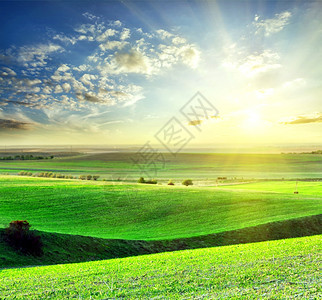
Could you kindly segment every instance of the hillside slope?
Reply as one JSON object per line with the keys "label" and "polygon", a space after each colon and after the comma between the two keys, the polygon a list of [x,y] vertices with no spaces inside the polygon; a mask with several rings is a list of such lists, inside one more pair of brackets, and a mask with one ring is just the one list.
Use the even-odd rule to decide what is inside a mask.
{"label": "hillside slope", "polygon": [[114,184],[103,182],[35,178],[7,176],[0,176],[0,224],[7,224],[13,220],[28,220],[31,225],[38,230],[50,232],[114,239],[145,240],[159,240],[191,237],[240,229],[267,223],[320,214],[322,197],[319,183],[312,183],[310,190],[316,190],[315,195],[302,193],[294,196],[293,192],[255,191],[227,189],[217,189],[213,187],[156,186],[135,184]]}
{"label": "hillside slope", "polygon": [[0,230],[0,268],[17,267],[21,266],[44,265],[89,261],[123,257],[187,249],[192,249],[237,244],[306,236],[322,234],[322,215],[313,216],[265,224],[236,230],[196,237],[170,240],[151,241],[127,240],[110,240],[90,237],[60,234],[55,233],[37,232],[41,235],[44,246],[44,255],[41,257],[28,256],[21,254],[10,247],[3,241],[4,229]]}
{"label": "hillside slope", "polygon": [[42,267],[4,270],[0,271],[0,290],[4,299],[68,299],[72,298],[85,299],[150,299],[154,298],[177,299],[191,298],[196,299],[264,299],[282,299],[289,298],[312,299],[320,299],[322,295],[321,290],[321,278],[319,270],[319,255],[321,251],[322,243],[321,236],[308,237],[250,244],[191,250],[149,255],[103,261]]}

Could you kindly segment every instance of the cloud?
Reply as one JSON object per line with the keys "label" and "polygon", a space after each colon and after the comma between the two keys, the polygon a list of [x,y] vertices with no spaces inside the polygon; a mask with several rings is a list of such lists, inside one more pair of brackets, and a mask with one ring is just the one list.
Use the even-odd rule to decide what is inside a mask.
{"label": "cloud", "polygon": [[90,13],[86,12],[86,13],[81,14],[88,19],[92,21],[94,20],[98,20],[101,18],[99,17],[98,17]]}
{"label": "cloud", "polygon": [[47,44],[40,44],[33,46],[24,46],[19,49],[17,61],[23,63],[26,67],[30,66],[35,67],[42,67],[46,65],[49,58],[49,55],[56,52],[63,52],[64,50],[61,46],[54,44],[51,43]]}
{"label": "cloud", "polygon": [[31,125],[33,124],[29,123],[28,123],[15,120],[9,119],[0,119],[0,131],[11,130],[29,130]]}
{"label": "cloud", "polygon": [[62,88],[63,88],[65,92],[69,93],[71,89],[71,87],[69,83],[64,83],[63,85],[62,83]]}
{"label": "cloud", "polygon": [[156,31],[156,32],[160,38],[164,40],[168,38],[170,38],[174,36],[175,35],[165,30],[161,29],[157,30]]}
{"label": "cloud", "polygon": [[224,66],[230,68],[235,69],[247,77],[252,77],[261,73],[264,73],[272,70],[281,68],[281,64],[278,63],[280,58],[278,54],[268,49],[267,49],[259,53],[254,53],[247,56],[243,58],[226,60],[224,63]]}
{"label": "cloud", "polygon": [[129,38],[130,38],[130,29],[126,28],[123,28],[122,33],[121,31],[120,38],[121,40],[125,40]]}
{"label": "cloud", "polygon": [[102,44],[99,45],[100,49],[103,51],[116,49],[119,50],[123,49],[128,43],[129,42],[121,41],[107,41],[106,43]]}
{"label": "cloud", "polygon": [[113,36],[118,32],[114,29],[109,28],[109,29],[106,30],[103,34],[99,35],[96,39],[98,42],[102,42],[107,40],[109,37]]}
{"label": "cloud", "polygon": [[117,52],[115,55],[115,59],[120,69],[120,71],[132,73],[148,73],[148,59],[140,52],[134,49],[132,49],[128,52]]}
{"label": "cloud", "polygon": [[94,87],[93,82],[92,84],[91,80],[95,80],[97,77],[96,75],[88,74],[84,74],[80,79],[80,81],[84,83],[86,85],[90,86],[92,88]]}
{"label": "cloud", "polygon": [[264,20],[260,20],[260,17],[256,15],[253,23],[256,29],[256,34],[259,34],[263,32],[265,36],[269,36],[275,33],[279,32],[289,23],[289,19],[290,19],[292,15],[290,12],[287,11],[277,14],[276,13],[274,18]]}
{"label": "cloud", "polygon": [[65,72],[69,70],[71,68],[65,64],[63,64],[56,70],[59,72]]}
{"label": "cloud", "polygon": [[203,120],[191,120],[193,121],[189,121],[188,124],[188,125],[192,126],[196,126],[202,124]]}
{"label": "cloud", "polygon": [[291,119],[291,120],[283,122],[280,122],[280,123],[285,125],[294,124],[300,124],[317,123],[322,123],[322,113],[314,113],[316,114],[308,115],[301,115]]}
{"label": "cloud", "polygon": [[303,78],[296,78],[296,79],[283,83],[282,87],[285,88],[298,88],[302,87],[306,85],[306,80]]}
{"label": "cloud", "polygon": [[56,85],[55,88],[54,93],[62,93],[63,91],[62,87],[60,85]]}
{"label": "cloud", "polygon": [[1,68],[5,71],[0,74],[2,76],[15,76],[17,75],[16,72],[11,69],[7,67],[5,67]]}
{"label": "cloud", "polygon": [[76,37],[69,37],[63,34],[56,34],[53,38],[54,40],[58,40],[66,44],[70,44],[69,43],[73,45],[78,41],[78,38]]}

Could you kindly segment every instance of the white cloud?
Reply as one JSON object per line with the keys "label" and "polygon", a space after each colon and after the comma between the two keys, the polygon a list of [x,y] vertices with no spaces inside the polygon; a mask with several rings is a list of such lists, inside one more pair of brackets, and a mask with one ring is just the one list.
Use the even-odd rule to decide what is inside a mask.
{"label": "white cloud", "polygon": [[62,83],[62,88],[63,88],[65,92],[69,93],[71,89],[71,87],[69,83],[64,83],[63,85]]}
{"label": "white cloud", "polygon": [[258,74],[267,72],[268,71],[281,68],[281,65],[278,63],[280,58],[278,54],[270,50],[265,50],[260,53],[254,53],[247,56],[243,58],[226,60],[224,63],[224,66],[230,68],[235,69],[242,73],[245,77],[252,77]]}
{"label": "white cloud", "polygon": [[92,84],[91,80],[95,80],[97,77],[96,75],[88,74],[84,74],[80,79],[80,81],[84,83],[86,85],[90,86],[92,88],[94,87],[93,82]]}
{"label": "white cloud", "polygon": [[115,20],[117,21],[111,22],[111,25],[120,27],[121,25],[122,27],[122,22],[119,20]]}
{"label": "white cloud", "polygon": [[99,17],[98,17],[90,13],[86,12],[86,13],[81,14],[88,19],[92,21],[94,20],[98,20],[101,18]]}
{"label": "white cloud", "polygon": [[[16,72],[11,69],[7,67],[3,67],[2,69],[6,72],[2,73],[2,76],[15,76],[17,75]],[[4,74],[5,73],[7,74]]]}
{"label": "white cloud", "polygon": [[289,23],[289,19],[290,19],[292,15],[290,12],[286,11],[279,14],[275,14],[274,18],[264,20],[260,20],[260,17],[256,15],[253,23],[256,29],[256,34],[263,32],[265,36],[269,36],[275,33],[279,32]]}
{"label": "white cloud", "polygon": [[53,38],[54,40],[58,40],[67,44],[69,43],[73,45],[77,42],[77,38],[75,37],[68,37],[62,34],[56,34]]}
{"label": "white cloud", "polygon": [[63,64],[56,70],[59,72],[65,72],[69,70],[71,68],[65,64]]}
{"label": "white cloud", "polygon": [[115,49],[120,50],[125,47],[128,43],[129,42],[121,41],[106,41],[108,42],[99,45],[99,46],[102,51],[111,50]]}
{"label": "white cloud", "polygon": [[63,91],[62,87],[60,85],[56,85],[55,88],[54,93],[62,93]]}
{"label": "white cloud", "polygon": [[306,85],[306,80],[303,78],[296,78],[296,79],[283,83],[282,87],[285,88],[297,88],[302,87]]}
{"label": "white cloud", "polygon": [[100,42],[106,41],[109,37],[113,36],[118,32],[114,29],[108,28],[110,29],[108,29],[103,33],[96,38],[97,41]]}
{"label": "white cloud", "polygon": [[48,86],[44,86],[42,92],[46,94],[51,94],[52,92],[52,88]]}
{"label": "white cloud", "polygon": [[83,64],[77,67],[73,67],[73,70],[80,71],[78,72],[83,72],[89,69],[89,66],[85,64]]}
{"label": "white cloud", "polygon": [[45,61],[49,59],[49,55],[56,52],[61,52],[65,50],[61,47],[61,46],[50,43],[48,44],[41,44],[34,46],[26,46],[22,47],[19,49],[18,58],[17,60],[22,63],[23,63],[27,68],[29,64],[33,67],[42,67],[46,65],[48,63]]}
{"label": "white cloud", "polygon": [[157,30],[156,31],[160,38],[164,40],[165,39],[170,38],[174,36],[173,34],[165,30],[161,29]]}
{"label": "white cloud", "polygon": [[125,40],[129,38],[130,36],[130,29],[126,28],[123,28],[122,33],[121,31],[120,38],[121,40]]}
{"label": "white cloud", "polygon": [[176,45],[183,44],[187,42],[186,39],[185,39],[181,37],[177,36],[172,39],[172,43]]}

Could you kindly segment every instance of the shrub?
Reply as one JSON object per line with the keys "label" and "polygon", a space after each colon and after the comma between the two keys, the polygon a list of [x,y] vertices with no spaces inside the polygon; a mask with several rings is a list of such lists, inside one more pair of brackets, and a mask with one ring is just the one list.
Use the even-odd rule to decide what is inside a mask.
{"label": "shrub", "polygon": [[91,180],[92,179],[92,175],[87,175],[86,178],[87,180]]}
{"label": "shrub", "polygon": [[157,184],[157,180],[153,179],[145,181],[146,184]]}
{"label": "shrub", "polygon": [[143,177],[140,177],[138,181],[138,183],[145,183],[145,181]]}
{"label": "shrub", "polygon": [[11,246],[17,250],[23,252],[21,253],[30,254],[36,256],[41,256],[43,253],[43,244],[40,236],[38,236],[33,232],[29,230],[31,226],[27,221],[22,221],[18,220],[16,221],[12,221],[6,229],[5,232],[5,241]]}
{"label": "shrub", "polygon": [[192,185],[193,185],[193,184],[192,180],[188,179],[187,179],[183,181],[182,184],[183,185],[187,186]]}
{"label": "shrub", "polygon": [[101,176],[95,175],[93,176],[93,180],[95,180],[95,181]]}
{"label": "shrub", "polygon": [[85,175],[81,175],[80,174],[79,179],[84,180],[86,179],[86,176]]}
{"label": "shrub", "polygon": [[170,181],[169,179],[168,184],[169,185],[174,185],[174,184],[171,179]]}

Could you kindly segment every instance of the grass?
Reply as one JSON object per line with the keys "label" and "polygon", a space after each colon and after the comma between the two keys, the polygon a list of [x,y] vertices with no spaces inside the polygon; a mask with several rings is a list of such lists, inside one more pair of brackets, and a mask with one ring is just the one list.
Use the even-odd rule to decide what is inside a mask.
{"label": "grass", "polygon": [[321,279],[319,269],[319,257],[322,245],[321,236],[308,237],[241,245],[183,251],[102,261],[29,268],[2,270],[0,274],[0,290],[4,299],[69,299],[73,298],[86,299],[182,299],[188,298],[199,299],[283,299],[287,298],[314,299],[321,299]]}
{"label": "grass", "polygon": [[[243,191],[256,192],[270,192],[283,193],[292,194],[296,189],[296,181],[278,181],[273,183],[271,182],[259,182],[253,183],[241,184],[222,186],[218,187],[221,189],[238,190]],[[312,182],[298,181],[297,184],[297,189],[300,195],[308,195],[312,196],[321,197],[322,193],[322,182]]]}
{"label": "grass", "polygon": [[[219,176],[237,177],[246,179],[259,178],[321,178],[321,173],[322,155],[302,154],[225,154],[187,153],[180,153],[175,156],[168,154],[164,154],[164,158],[165,162],[164,166],[159,165],[159,170],[156,177],[160,179],[167,179],[174,178],[180,180],[188,178],[196,179],[215,179]],[[30,161],[0,161],[0,172],[18,172],[22,170],[30,170],[34,172],[49,171],[75,175],[84,174],[97,174],[108,179],[114,178],[119,176],[123,178],[129,176],[136,179],[140,176],[139,170],[130,159],[132,157],[136,158],[134,153],[123,153],[112,153],[85,155],[81,155],[74,157],[55,158],[52,160]]]}
{"label": "grass", "polygon": [[211,187],[157,186],[133,184],[115,185],[104,182],[35,178],[7,176],[0,176],[0,205],[1,209],[0,222],[3,226],[13,220],[26,219],[38,230],[69,234],[74,234],[104,238],[121,239],[159,240],[191,237],[233,230],[266,223],[313,215],[321,213],[321,203],[322,197],[320,183],[312,183],[311,189],[317,192],[313,195],[302,193],[296,196],[292,193],[251,191],[232,188],[218,189]]}
{"label": "grass", "polygon": [[36,265],[45,265],[80,262],[124,257],[163,252],[219,246],[263,241],[316,235],[322,233],[322,215],[317,215],[271,223],[224,232],[202,236],[169,240],[149,241],[127,240],[105,239],[82,236],[42,232],[36,231],[37,235],[40,235],[43,243],[43,256],[38,256],[26,255],[9,246],[4,239],[4,229],[0,229],[0,268],[17,267]]}

